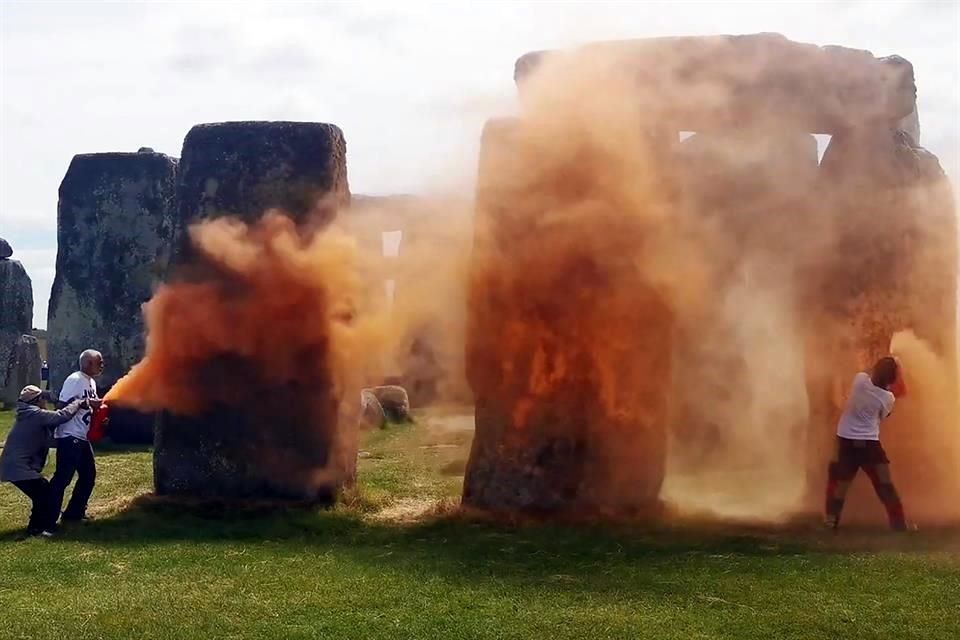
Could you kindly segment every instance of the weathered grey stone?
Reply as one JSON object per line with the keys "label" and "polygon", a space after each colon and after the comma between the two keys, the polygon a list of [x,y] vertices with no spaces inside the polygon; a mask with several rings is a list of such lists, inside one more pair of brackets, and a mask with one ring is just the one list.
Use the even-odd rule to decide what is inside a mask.
{"label": "weathered grey stone", "polygon": [[387,422],[386,414],[383,407],[377,398],[372,389],[364,389],[361,391],[360,404],[360,420],[363,425],[370,427],[382,427],[386,426]]}
{"label": "weathered grey stone", "polygon": [[0,262],[0,364],[0,389],[5,386],[5,369],[10,353],[20,336],[30,332],[33,313],[33,296],[31,280],[21,263],[17,260],[3,259]]}
{"label": "weathered grey stone", "polygon": [[835,46],[820,46],[792,41],[776,33],[656,38],[591,43],[571,52],[573,56],[562,60],[556,51],[537,51],[526,54],[516,61],[514,74],[522,93],[525,83],[549,61],[572,65],[588,56],[617,65],[635,78],[638,90],[636,96],[652,120],[672,130],[709,131],[736,128],[746,124],[775,123],[780,129],[816,133],[836,133],[867,120],[902,119],[910,114],[916,99],[912,65],[898,56],[877,59],[871,52]]}
{"label": "weathered grey stone", "polygon": [[[157,494],[215,499],[240,499],[273,498],[314,501],[328,503],[335,498],[336,485],[323,485],[312,489],[309,470],[322,468],[328,463],[327,448],[314,442],[291,436],[290,432],[279,429],[270,421],[251,420],[244,409],[221,407],[197,419],[176,418],[176,428],[170,428],[169,416],[161,415],[155,434],[154,451],[154,481]],[[306,459],[307,452],[318,454],[316,458]],[[307,432],[301,429],[292,435],[304,436]]]}
{"label": "weathered grey stone", "polygon": [[28,385],[40,386],[41,380],[41,369],[42,363],[37,339],[30,335],[21,335],[11,349],[5,369],[5,385],[2,391],[2,401],[9,406],[14,405],[22,388]]}
{"label": "weathered grey stone", "polygon": [[231,215],[247,221],[256,221],[268,208],[281,208],[302,224],[322,224],[331,220],[339,207],[349,203],[349,189],[346,170],[346,144],[341,130],[333,124],[297,122],[227,122],[194,126],[185,138],[181,156],[178,190],[177,249],[187,254],[190,250],[185,230],[199,219]]}
{"label": "weathered grey stone", "polygon": [[[152,444],[154,440],[154,426],[156,419],[156,415],[152,413],[144,413],[131,408],[118,405],[110,406],[109,425],[105,435],[111,442],[119,444],[142,445]],[[102,397],[105,392],[101,392]]]}
{"label": "weathered grey stone", "polygon": [[[352,483],[355,475],[357,443],[338,429],[338,399],[328,366],[327,344],[301,345],[303,368],[295,380],[278,380],[251,358],[231,353],[207,362],[190,374],[206,389],[213,406],[202,415],[187,417],[163,412],[157,420],[154,455],[155,487],[158,494],[216,498],[277,498],[330,501],[342,485]],[[180,278],[180,271],[189,272],[189,277],[226,285],[220,272],[188,247],[187,227],[201,219],[231,215],[253,223],[269,208],[280,207],[305,227],[326,224],[349,198],[343,134],[331,124],[279,122],[238,122],[194,126],[186,137],[181,158],[178,189],[178,246],[180,251],[172,278]]]}
{"label": "weathered grey stone", "polygon": [[337,414],[339,399],[333,395],[332,382],[317,366],[305,366],[304,379],[282,383],[273,379],[255,363],[239,356],[229,356],[210,362],[197,376],[210,386],[210,396],[222,400],[201,415],[192,417],[161,413],[156,423],[154,454],[154,483],[157,494],[212,498],[274,498],[330,502],[343,484],[352,483],[355,471],[356,445],[340,459],[343,449],[337,433]]}
{"label": "weathered grey stone", "polygon": [[4,239],[0,237],[0,259],[5,259],[9,258],[13,255],[13,251],[11,245]]}
{"label": "weathered grey stone", "polygon": [[49,341],[48,345],[51,387],[58,390],[66,376],[77,369],[77,357],[84,348],[96,348],[104,354],[105,369],[100,386],[107,389],[144,355],[144,341],[141,305],[151,297],[153,288],[167,268],[173,233],[173,215],[177,160],[159,153],[100,153],[75,156],[61,184],[58,208],[58,255],[48,314]]}
{"label": "weathered grey stone", "polygon": [[375,423],[378,427],[384,422],[401,423],[410,421],[410,402],[407,392],[403,387],[394,385],[386,385],[361,390],[361,413],[366,415],[369,407],[371,417],[375,420],[380,419]]}

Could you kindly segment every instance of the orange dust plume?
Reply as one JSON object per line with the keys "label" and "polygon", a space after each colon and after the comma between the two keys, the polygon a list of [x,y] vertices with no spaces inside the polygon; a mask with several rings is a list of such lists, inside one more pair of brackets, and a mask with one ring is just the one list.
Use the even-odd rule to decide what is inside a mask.
{"label": "orange dust plume", "polygon": [[899,357],[903,365],[909,395],[898,400],[888,424],[884,424],[881,436],[890,459],[893,476],[909,517],[921,519],[926,524],[955,523],[960,517],[960,505],[955,497],[960,491],[960,434],[957,377],[950,361],[940,355],[926,342],[909,330],[894,334],[891,344],[891,352]]}
{"label": "orange dust plume", "polygon": [[[783,77],[798,66],[816,77],[818,61],[851,75],[851,81],[881,91],[876,63],[756,35],[764,56],[735,53],[748,40],[724,39],[619,42],[544,56],[522,82],[520,116],[490,121],[484,132],[479,169],[465,341],[467,378],[477,400],[475,437],[463,497],[470,506],[499,509],[629,512],[667,504],[672,512],[775,524],[822,507],[827,465],[822,449],[834,442],[841,403],[825,393],[836,379],[846,389],[858,364],[850,354],[889,349],[892,334],[911,327],[941,360],[928,362],[900,336],[893,345],[918,377],[916,394],[902,403],[924,452],[900,454],[906,507],[926,517],[954,479],[927,463],[935,445],[955,448],[956,221],[950,191],[935,160],[900,134],[896,120],[877,122],[856,105],[842,84],[800,121],[779,106],[780,93],[752,75]],[[819,121],[837,110],[856,114],[857,131]],[[705,52],[715,45],[725,52],[713,76]],[[883,431],[896,453],[900,437],[896,419]],[[816,132],[835,132],[820,160]],[[739,93],[739,82],[758,88],[754,96]],[[910,489],[918,484],[923,477],[929,499]]]}
{"label": "orange dust plume", "polygon": [[254,384],[242,389],[222,389],[205,364],[235,358],[254,363],[277,385],[302,378],[305,372],[317,372],[320,380],[331,380],[337,397],[363,375],[364,367],[359,345],[377,333],[357,320],[363,293],[361,267],[354,240],[335,229],[305,235],[281,211],[269,211],[255,226],[227,218],[205,221],[189,229],[201,269],[214,271],[216,277],[189,278],[190,272],[160,287],[145,308],[147,338],[145,358],[111,389],[106,400],[147,411],[160,410],[195,416],[216,400],[238,405],[252,400],[257,392]]}

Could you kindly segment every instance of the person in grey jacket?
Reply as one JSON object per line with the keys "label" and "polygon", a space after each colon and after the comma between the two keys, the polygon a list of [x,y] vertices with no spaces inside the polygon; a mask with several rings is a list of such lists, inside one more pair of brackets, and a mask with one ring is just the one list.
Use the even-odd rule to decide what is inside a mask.
{"label": "person in grey jacket", "polygon": [[40,388],[31,385],[24,388],[19,396],[15,421],[0,455],[0,482],[10,482],[30,498],[33,505],[26,533],[31,536],[40,535],[46,537],[52,536],[56,528],[51,505],[50,487],[48,481],[41,475],[52,441],[53,429],[71,419],[84,404],[85,399],[78,399],[57,411],[49,411],[41,408],[43,393]]}

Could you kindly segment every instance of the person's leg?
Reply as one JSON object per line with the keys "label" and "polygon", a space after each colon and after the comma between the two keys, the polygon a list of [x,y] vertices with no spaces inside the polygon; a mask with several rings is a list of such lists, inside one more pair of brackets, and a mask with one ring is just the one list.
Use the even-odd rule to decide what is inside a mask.
{"label": "person's leg", "polygon": [[49,521],[55,523],[59,519],[65,491],[72,481],[77,469],[77,462],[76,447],[73,446],[74,438],[67,437],[56,440],[56,465],[55,472],[50,482],[50,491],[49,498],[50,514]]}
{"label": "person's leg", "polygon": [[38,534],[43,531],[51,529],[48,525],[50,509],[49,498],[50,493],[48,482],[42,478],[18,481],[12,483],[31,500],[32,506],[27,528],[29,534]]}
{"label": "person's leg", "polygon": [[70,500],[63,514],[63,520],[78,521],[85,517],[88,502],[94,488],[96,476],[96,467],[92,447],[88,441],[76,441],[77,468],[77,480]]}
{"label": "person's leg", "polygon": [[903,506],[892,480],[889,462],[883,449],[878,441],[875,445],[871,445],[871,455],[867,463],[863,465],[865,471],[872,483],[876,493],[886,509],[890,526],[896,530],[907,530]]}
{"label": "person's leg", "polygon": [[828,481],[826,491],[826,501],[825,508],[827,525],[833,528],[838,528],[847,493],[858,469],[856,461],[852,460],[849,448],[842,440],[838,439],[833,458],[828,466]]}

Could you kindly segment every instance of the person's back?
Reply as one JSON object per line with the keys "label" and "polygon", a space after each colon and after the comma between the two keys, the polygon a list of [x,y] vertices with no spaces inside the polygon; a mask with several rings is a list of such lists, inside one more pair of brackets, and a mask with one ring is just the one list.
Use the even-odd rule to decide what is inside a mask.
{"label": "person's back", "polygon": [[52,444],[52,430],[48,428],[43,420],[44,411],[38,406],[22,402],[18,402],[15,422],[6,439],[0,458],[0,481],[13,482],[41,478],[40,472],[44,466],[49,448]]}
{"label": "person's back", "polygon": [[20,391],[15,422],[0,453],[0,481],[12,483],[31,500],[33,507],[27,529],[28,535],[52,535],[56,520],[53,516],[50,488],[42,473],[52,441],[52,432],[55,427],[71,419],[80,408],[81,401],[77,400],[57,411],[45,411],[39,404],[44,400],[41,388],[29,384]]}
{"label": "person's back", "polygon": [[892,392],[875,384],[867,373],[861,372],[855,376],[847,402],[838,424],[837,435],[842,438],[853,440],[880,440],[880,422],[889,416],[894,406],[895,397]]}
{"label": "person's back", "polygon": [[80,403],[76,401],[61,411],[46,411],[38,405],[21,401],[18,405],[14,425],[8,434],[3,448],[0,452],[0,481],[13,482],[42,478],[41,473],[46,461],[49,449],[53,445],[52,432],[55,427],[70,419],[80,407]]}
{"label": "person's back", "polygon": [[[77,399],[98,399],[96,384],[92,377],[80,370],[67,377],[63,384],[59,398],[61,403],[65,404]],[[91,410],[87,408],[79,412],[69,421],[57,428],[55,435],[57,439],[70,437],[86,441],[92,415]]]}

